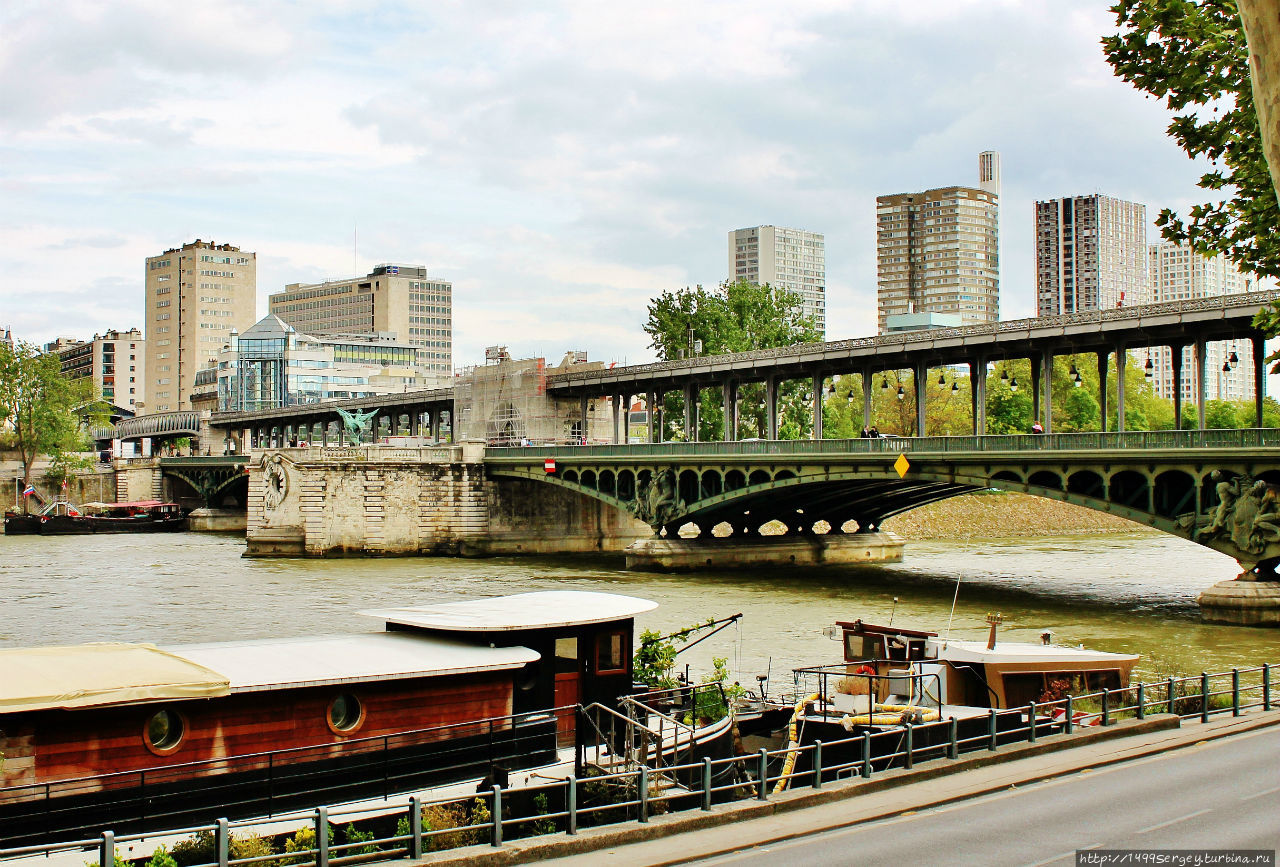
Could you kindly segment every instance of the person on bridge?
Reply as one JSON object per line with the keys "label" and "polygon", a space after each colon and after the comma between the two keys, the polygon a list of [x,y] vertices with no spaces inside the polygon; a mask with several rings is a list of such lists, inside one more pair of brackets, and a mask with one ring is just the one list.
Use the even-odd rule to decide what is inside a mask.
{"label": "person on bridge", "polygon": [[1033,423],[1031,430],[1032,434],[1044,434],[1044,428],[1038,420]]}

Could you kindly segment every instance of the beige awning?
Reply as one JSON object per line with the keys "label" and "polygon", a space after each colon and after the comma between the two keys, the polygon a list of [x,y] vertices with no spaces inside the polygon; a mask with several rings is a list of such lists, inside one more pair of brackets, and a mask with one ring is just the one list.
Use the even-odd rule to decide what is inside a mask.
{"label": "beige awning", "polygon": [[101,643],[89,645],[10,649],[0,649],[0,713],[77,708],[229,695],[229,679],[206,667],[148,644]]}

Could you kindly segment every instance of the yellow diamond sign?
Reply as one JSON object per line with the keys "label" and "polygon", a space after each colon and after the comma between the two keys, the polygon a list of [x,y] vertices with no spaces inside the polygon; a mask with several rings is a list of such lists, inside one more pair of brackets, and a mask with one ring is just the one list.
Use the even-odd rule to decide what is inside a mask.
{"label": "yellow diamond sign", "polygon": [[900,478],[905,477],[906,474],[910,467],[910,464],[905,455],[906,454],[900,454],[893,466]]}

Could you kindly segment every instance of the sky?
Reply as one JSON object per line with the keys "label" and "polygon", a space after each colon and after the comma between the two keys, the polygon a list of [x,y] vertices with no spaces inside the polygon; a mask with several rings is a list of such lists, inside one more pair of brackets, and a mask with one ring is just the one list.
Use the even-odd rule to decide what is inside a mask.
{"label": "sky", "polygon": [[1165,134],[1171,113],[1112,75],[1098,41],[1116,28],[1106,0],[815,0],[811,2],[494,2],[370,3],[330,0],[284,3],[9,0],[0,7],[0,326],[33,343],[143,325],[144,258],[197,238],[230,243],[258,254],[258,313],[285,284],[354,276],[384,262],[418,264],[453,284],[454,365],[482,363],[485,346],[506,345],[517,358],[586,350],[592,359],[640,364],[654,357],[642,328],[649,300],[663,291],[726,279],[728,231],[767,223],[822,232],[826,238],[828,339],[874,335],[876,318],[875,196],[977,181],[977,153],[990,148],[1002,153],[1001,319],[1034,316],[1033,209],[1035,200],[1099,192],[1147,204],[1149,217],[1208,198],[1194,186],[1201,170]]}

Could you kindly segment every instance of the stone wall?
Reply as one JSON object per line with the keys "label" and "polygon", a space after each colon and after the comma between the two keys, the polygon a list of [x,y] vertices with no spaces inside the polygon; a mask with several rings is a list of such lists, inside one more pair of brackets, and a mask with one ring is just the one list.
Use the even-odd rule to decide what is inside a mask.
{"label": "stone wall", "polygon": [[504,480],[490,481],[485,478],[482,443],[467,443],[448,447],[408,449],[377,447],[284,449],[256,452],[250,457],[246,556],[423,555],[480,556],[492,554],[534,554],[617,551],[650,532],[648,527],[598,501],[548,485]]}

